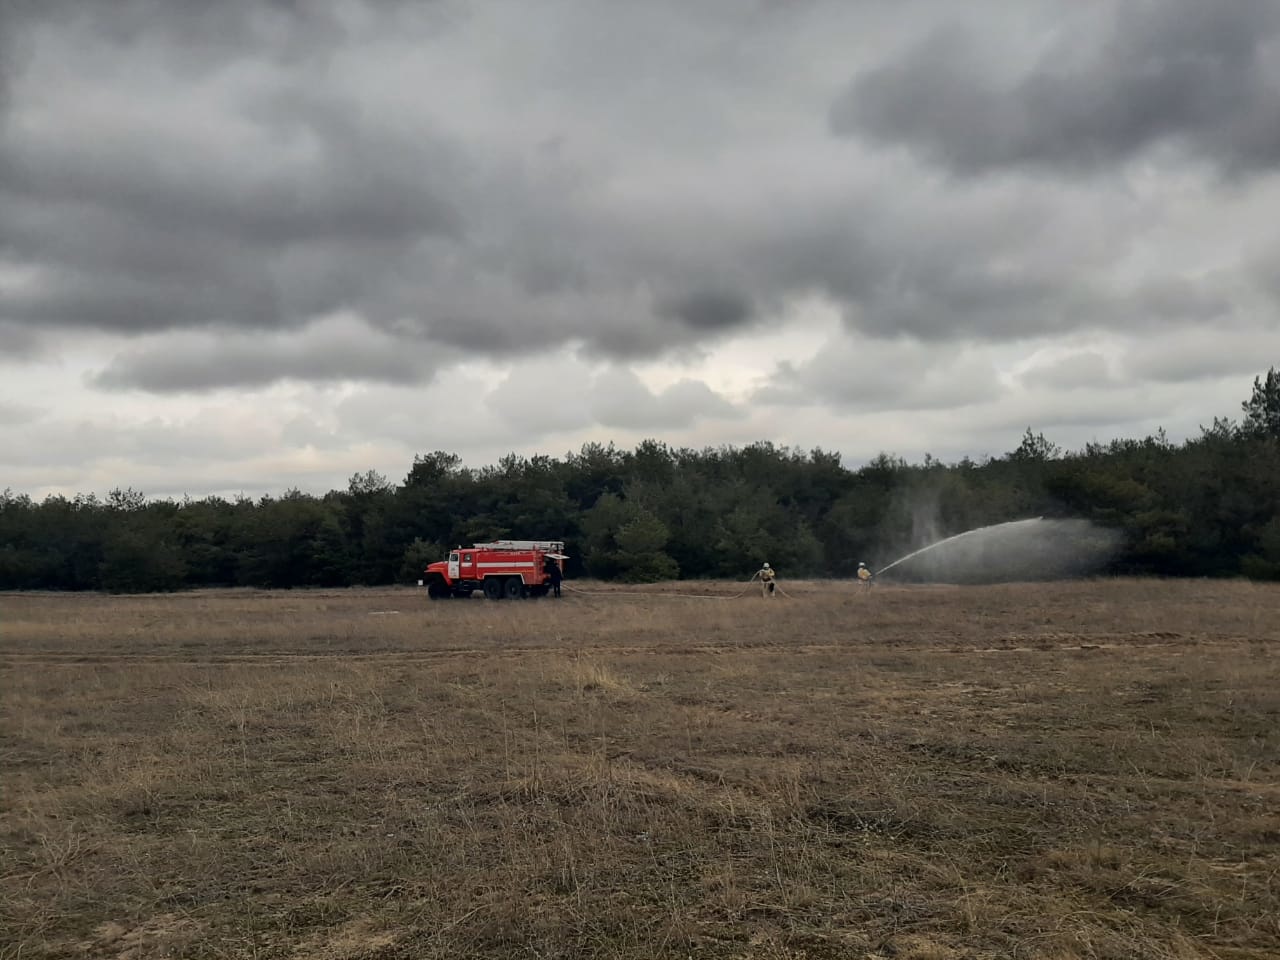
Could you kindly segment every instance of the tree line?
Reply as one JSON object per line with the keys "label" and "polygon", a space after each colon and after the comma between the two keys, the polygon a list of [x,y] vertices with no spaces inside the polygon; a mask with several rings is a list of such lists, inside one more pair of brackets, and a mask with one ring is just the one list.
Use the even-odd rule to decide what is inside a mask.
{"label": "tree line", "polygon": [[6,489],[0,496],[0,589],[155,591],[211,586],[280,588],[415,583],[424,567],[457,545],[502,538],[555,538],[567,541],[569,574],[636,581],[684,578],[743,577],[765,560],[788,576],[850,576],[860,560],[878,568],[906,551],[947,535],[1002,521],[1038,515],[1084,518],[1120,532],[1123,545],[1112,563],[1112,573],[1280,579],[1280,374],[1273,368],[1256,380],[1240,420],[1217,418],[1197,436],[1175,445],[1163,435],[1117,440],[1066,453],[1029,427],[1017,448],[1003,456],[945,464],[927,455],[921,464],[884,453],[859,469],[846,469],[835,452],[795,450],[767,443],[693,450],[647,440],[631,451],[594,443],[561,458],[508,456],[486,468],[465,468],[457,455],[440,451],[417,456],[401,484],[371,471],[352,477],[346,489],[318,496],[291,490],[280,496],[154,500],[128,488],[107,495],[49,496],[39,502]]}

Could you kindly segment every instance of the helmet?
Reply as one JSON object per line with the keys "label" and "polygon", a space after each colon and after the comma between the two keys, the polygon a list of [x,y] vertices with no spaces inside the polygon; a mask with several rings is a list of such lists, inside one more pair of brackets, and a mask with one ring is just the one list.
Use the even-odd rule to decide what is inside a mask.
{"label": "helmet", "polygon": [[857,565],[861,568],[866,566],[865,562],[861,562]]}
{"label": "helmet", "polygon": [[769,569],[770,567],[769,563],[765,562],[764,564],[763,562],[763,569]]}

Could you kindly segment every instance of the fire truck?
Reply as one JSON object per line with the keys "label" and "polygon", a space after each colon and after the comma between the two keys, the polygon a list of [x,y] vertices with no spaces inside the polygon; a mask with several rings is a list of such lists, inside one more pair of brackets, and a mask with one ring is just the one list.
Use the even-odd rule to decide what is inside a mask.
{"label": "fire truck", "polygon": [[547,564],[555,564],[563,575],[563,565],[566,558],[563,541],[539,540],[500,540],[452,550],[447,559],[430,564],[425,571],[424,582],[430,599],[468,598],[477,590],[483,591],[485,598],[493,600],[545,596],[550,589],[552,580]]}

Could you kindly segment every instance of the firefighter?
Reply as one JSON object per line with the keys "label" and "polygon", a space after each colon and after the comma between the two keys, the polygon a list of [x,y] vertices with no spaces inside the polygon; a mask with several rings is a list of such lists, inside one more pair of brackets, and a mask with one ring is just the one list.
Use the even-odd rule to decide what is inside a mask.
{"label": "firefighter", "polygon": [[546,572],[550,578],[552,592],[553,596],[558,598],[562,596],[561,591],[561,586],[563,575],[559,561],[548,556],[545,560],[545,568]]}
{"label": "firefighter", "polygon": [[762,597],[767,598],[773,595],[775,591],[775,587],[776,573],[770,566],[768,562],[764,562],[760,570],[754,574],[752,580],[759,578],[762,588]]}
{"label": "firefighter", "polygon": [[873,576],[871,572],[868,568],[865,562],[859,562],[857,573],[857,578],[864,587],[869,587]]}

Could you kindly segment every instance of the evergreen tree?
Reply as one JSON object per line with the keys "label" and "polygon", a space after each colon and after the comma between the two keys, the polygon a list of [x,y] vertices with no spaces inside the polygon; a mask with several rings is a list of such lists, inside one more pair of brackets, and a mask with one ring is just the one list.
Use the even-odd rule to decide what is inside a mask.
{"label": "evergreen tree", "polygon": [[1245,416],[1240,429],[1249,436],[1280,439],[1280,373],[1272,366],[1264,377],[1255,378],[1251,397],[1241,405]]}

